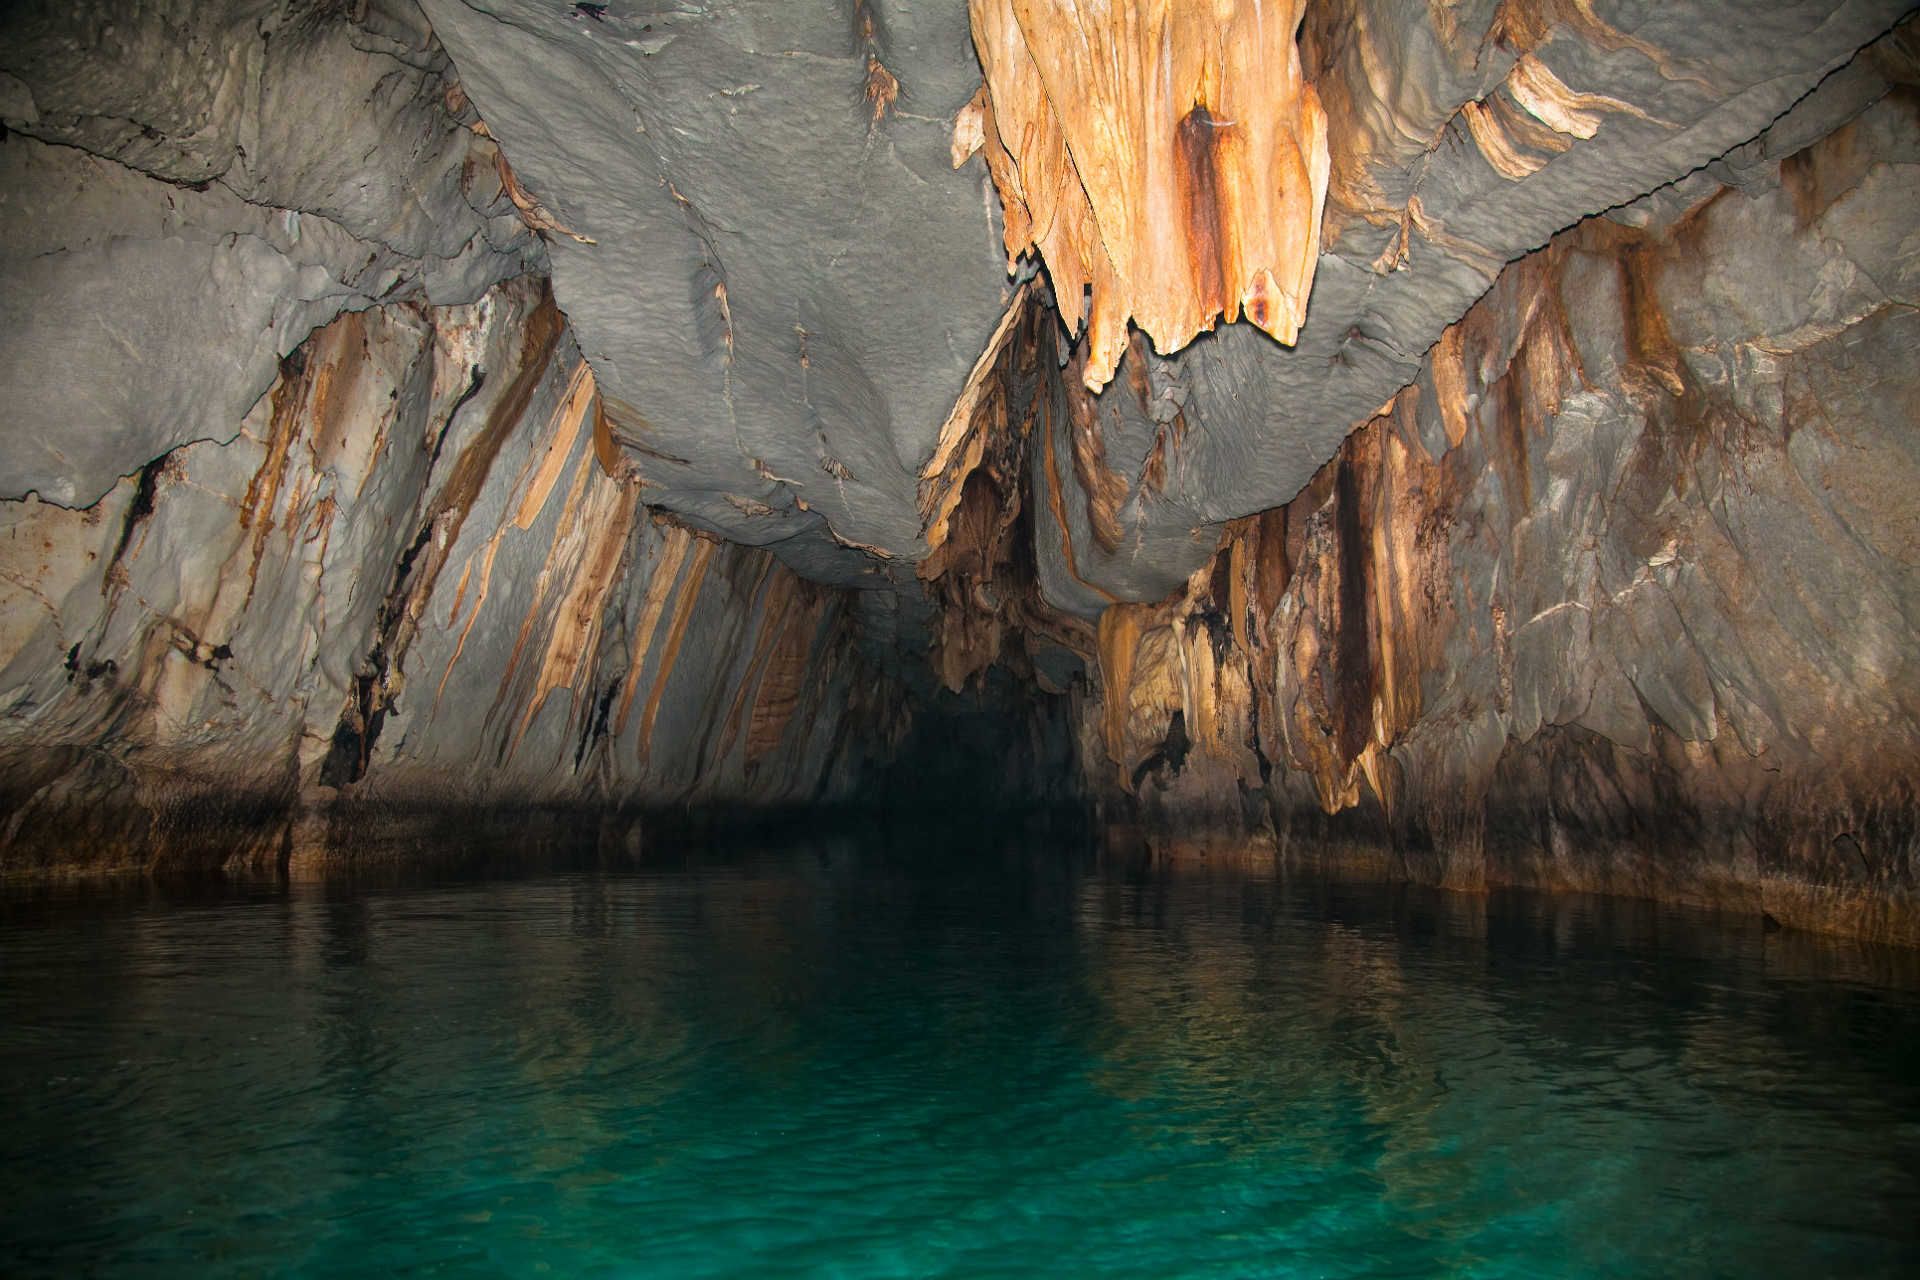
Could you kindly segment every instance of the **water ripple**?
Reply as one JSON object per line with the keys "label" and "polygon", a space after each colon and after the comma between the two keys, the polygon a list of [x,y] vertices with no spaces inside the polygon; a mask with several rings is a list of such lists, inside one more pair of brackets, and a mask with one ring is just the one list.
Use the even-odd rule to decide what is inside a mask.
{"label": "water ripple", "polygon": [[1082,868],[1025,876],[1054,853],[904,870],[897,856],[847,848],[748,857],[661,874],[585,874],[388,890],[257,891],[209,902],[0,902],[1,1222],[10,1274],[323,1275],[405,1272],[651,1276],[1621,1276],[1903,1275],[1920,1266],[1920,984],[1883,980],[1902,965],[1687,913],[1519,897],[1485,901],[1219,875],[1143,879]]}

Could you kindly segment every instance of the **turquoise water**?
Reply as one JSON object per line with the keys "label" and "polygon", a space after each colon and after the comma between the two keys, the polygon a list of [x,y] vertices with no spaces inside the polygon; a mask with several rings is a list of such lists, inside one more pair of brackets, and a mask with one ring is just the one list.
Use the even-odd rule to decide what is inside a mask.
{"label": "turquoise water", "polygon": [[899,840],[681,857],[665,868],[371,888],[342,885],[0,900],[0,1272],[55,1275],[1066,1276],[1894,1276],[1920,1269],[1920,1004],[1912,958],[1642,904],[1504,895],[1487,900],[1243,875],[1125,871],[1057,850],[1007,845],[936,859]]}

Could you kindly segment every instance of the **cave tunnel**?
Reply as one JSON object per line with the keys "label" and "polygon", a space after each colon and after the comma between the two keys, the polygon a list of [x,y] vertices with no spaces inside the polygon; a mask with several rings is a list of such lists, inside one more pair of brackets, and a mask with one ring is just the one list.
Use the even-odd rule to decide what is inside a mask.
{"label": "cave tunnel", "polygon": [[1900,0],[19,0],[0,20],[0,1273],[25,1275],[1214,1276],[1914,1276],[1920,1250],[1920,16]]}

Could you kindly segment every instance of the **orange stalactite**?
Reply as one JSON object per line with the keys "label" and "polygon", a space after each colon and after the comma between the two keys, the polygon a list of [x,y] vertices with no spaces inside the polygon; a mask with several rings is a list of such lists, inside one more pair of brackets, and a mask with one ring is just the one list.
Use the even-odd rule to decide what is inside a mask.
{"label": "orange stalactite", "polygon": [[[1084,384],[1096,391],[1109,382],[1128,343],[1130,318],[1166,353],[1179,349],[1219,320],[1244,317],[1282,342],[1293,343],[1304,318],[1317,260],[1328,172],[1326,119],[1313,87],[1305,81],[1295,40],[1305,0],[1113,0],[971,0],[972,28],[987,84],[956,120],[953,152],[956,164],[982,149],[1002,201],[1009,260],[1037,250],[1049,270],[1063,321],[1072,333],[1089,324]],[[1083,311],[1083,291],[1091,288],[1091,314]]]}

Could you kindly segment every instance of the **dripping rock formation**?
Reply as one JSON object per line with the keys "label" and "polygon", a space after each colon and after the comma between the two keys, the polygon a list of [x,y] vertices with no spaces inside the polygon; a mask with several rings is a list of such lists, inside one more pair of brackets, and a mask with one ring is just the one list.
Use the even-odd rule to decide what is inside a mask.
{"label": "dripping rock formation", "polygon": [[1479,890],[1509,884],[1645,895],[1765,913],[1782,924],[1920,944],[1920,69],[1920,23],[1892,0],[1477,0],[1424,7],[1379,0],[737,0],[705,5],[547,0],[217,0],[185,7],[81,0],[11,6],[0,20],[0,388],[0,874],[222,866],[298,874],[414,818],[1073,806],[1167,858],[1256,858]]}

